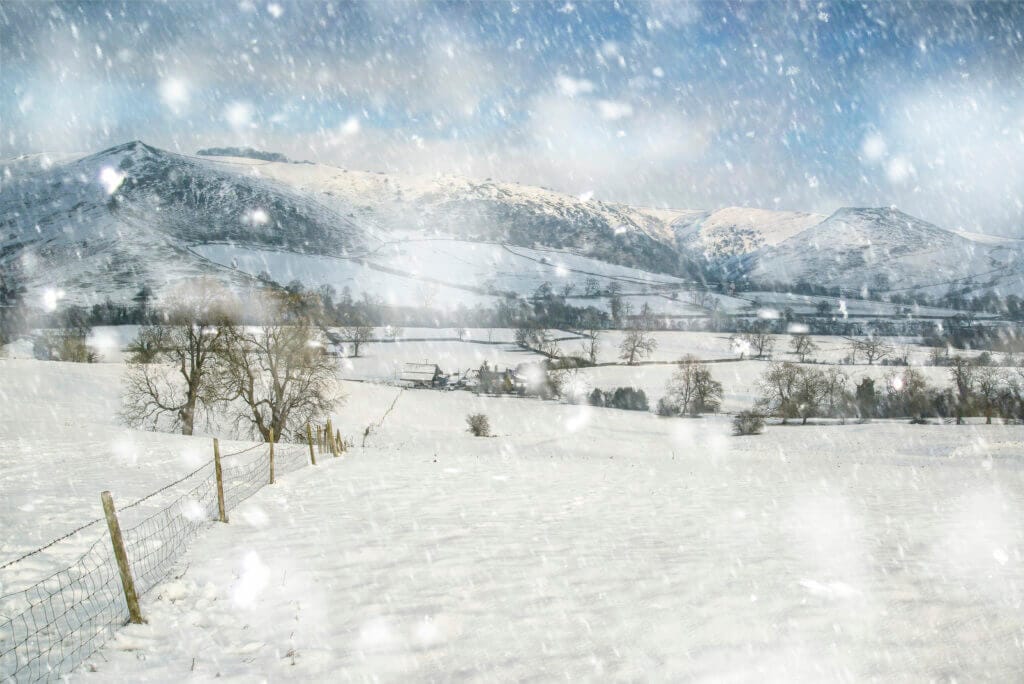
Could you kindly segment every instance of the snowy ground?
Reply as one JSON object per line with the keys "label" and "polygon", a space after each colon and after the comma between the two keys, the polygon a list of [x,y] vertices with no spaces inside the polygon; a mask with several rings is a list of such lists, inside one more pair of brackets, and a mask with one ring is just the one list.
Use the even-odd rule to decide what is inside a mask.
{"label": "snowy ground", "polygon": [[[111,490],[116,503],[122,506],[190,473],[212,458],[212,442],[209,436],[188,437],[128,429],[118,419],[121,366],[116,364],[79,364],[18,360],[0,360],[0,450],[3,466],[0,476],[3,504],[0,509],[0,566],[102,515],[100,491]],[[107,533],[100,523],[47,550],[0,572],[0,596],[19,590],[77,559],[95,540]],[[125,527],[160,509],[195,483],[186,483],[181,489],[169,491],[121,517]],[[221,439],[222,455],[250,447],[253,441]],[[225,468],[251,458],[251,454],[225,460]]]}
{"label": "snowy ground", "polygon": [[[346,381],[334,421],[356,445],[348,456],[294,473],[244,503],[227,526],[212,524],[180,561],[171,579],[142,598],[149,625],[125,628],[78,676],[106,680],[353,679],[695,678],[708,680],[1014,679],[1024,661],[1024,628],[1019,618],[1024,598],[1024,426],[872,424],[769,427],[761,437],[732,437],[725,416],[691,420],[525,399],[501,399]],[[8,504],[0,509],[0,563],[98,514],[98,491],[112,488],[116,499],[131,499],[191,470],[209,451],[209,439],[127,431],[117,421],[119,363],[85,365],[0,360],[0,451],[6,455],[3,482]],[[412,351],[474,362],[481,351],[512,362],[525,355],[506,346],[439,342],[372,345],[341,374],[347,378],[383,376]],[[601,386],[640,384],[657,400],[672,365],[601,367],[584,372]],[[713,364],[712,371],[726,386],[726,409],[748,407],[763,360]],[[38,577],[77,549],[75,539],[0,573],[5,592]],[[688,351],[717,355],[725,336],[687,334],[661,339],[669,357]],[[474,411],[488,414],[497,437],[473,438],[465,432],[464,416]],[[364,428],[379,421],[393,401],[394,409],[361,447]],[[846,368],[881,375],[885,368]]]}
{"label": "snowy ground", "polygon": [[[201,245],[194,248],[196,254],[211,261],[255,276],[263,272],[282,283],[297,279],[311,287],[330,285],[339,293],[346,288],[357,298],[365,292],[381,297],[389,305],[452,309],[460,304],[469,307],[480,304],[493,305],[498,299],[483,292],[513,292],[527,296],[546,282],[558,292],[569,285],[577,295],[583,294],[586,282],[592,278],[602,290],[614,283],[628,293],[641,293],[664,288],[687,289],[687,282],[675,277],[611,264],[566,252],[442,238],[418,239],[410,237],[385,244],[370,254],[357,260],[300,254],[222,244]],[[651,298],[660,313],[702,313],[699,308],[674,303],[662,298]],[[583,301],[600,308],[608,306],[604,298]]]}
{"label": "snowy ground", "polygon": [[[360,679],[690,678],[722,680],[1013,679],[1022,663],[1022,533],[1024,428],[999,426],[913,428],[897,424],[771,429],[759,438],[732,438],[723,419],[679,420],[522,400],[479,399],[467,394],[406,391],[369,446],[317,469],[306,469],[244,504],[231,526],[213,526],[180,562],[176,580],[164,584],[143,601],[150,625],[126,628],[91,664],[97,679]],[[344,430],[356,430],[372,409],[383,411],[396,390],[353,384],[350,397],[356,416],[338,415]],[[473,409],[489,413],[500,436],[481,440],[462,433],[461,417]]]}

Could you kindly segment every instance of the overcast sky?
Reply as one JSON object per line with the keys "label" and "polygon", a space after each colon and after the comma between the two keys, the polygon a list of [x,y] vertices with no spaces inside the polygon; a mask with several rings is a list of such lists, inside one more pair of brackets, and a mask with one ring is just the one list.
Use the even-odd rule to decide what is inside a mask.
{"label": "overcast sky", "polygon": [[818,3],[542,2],[235,2],[22,3],[6,0],[0,8],[0,158],[39,152],[90,152],[131,139],[190,153],[203,146],[248,145],[306,159],[369,170],[460,174],[517,181],[611,200],[684,209],[742,205],[827,212],[846,205],[892,205],[947,227],[1024,235],[1024,4],[920,2],[902,5]]}

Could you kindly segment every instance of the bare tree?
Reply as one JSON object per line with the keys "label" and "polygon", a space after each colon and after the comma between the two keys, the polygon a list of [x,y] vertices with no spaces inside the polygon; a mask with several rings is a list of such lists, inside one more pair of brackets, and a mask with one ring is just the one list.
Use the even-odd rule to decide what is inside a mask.
{"label": "bare tree", "polygon": [[799,416],[797,395],[800,376],[800,367],[790,362],[772,363],[759,381],[760,396],[757,403],[767,411],[780,416],[784,425],[790,418],[794,418]]}
{"label": "bare tree", "polygon": [[723,393],[722,384],[714,380],[707,365],[700,362],[697,358],[688,355],[677,362],[677,366],[666,386],[667,395],[659,406],[659,412],[676,414],[685,413],[695,416],[706,411],[717,411],[721,404]]}
{"label": "bare tree", "polygon": [[620,353],[620,358],[625,361],[629,365],[635,365],[636,361],[650,355],[657,347],[657,341],[649,330],[642,328],[635,328],[628,331],[619,347]]}
{"label": "bare tree", "polygon": [[801,363],[805,362],[808,356],[816,350],[818,346],[808,334],[804,333],[796,333],[791,336],[790,343],[793,354],[797,355]]}
{"label": "bare tree", "polygon": [[998,407],[1000,394],[1007,383],[1006,375],[999,369],[994,367],[983,367],[977,369],[975,375],[975,395],[980,408],[986,419],[986,424],[991,424],[993,415]]}
{"label": "bare tree", "polygon": [[299,434],[307,423],[327,413],[338,399],[334,393],[336,368],[333,359],[325,353],[324,341],[319,330],[308,322],[302,320],[286,324],[271,324],[249,329],[235,328],[225,340],[223,364],[219,367],[218,380],[219,398],[226,403],[228,415],[234,419],[236,426],[246,426],[265,440],[269,439],[272,431],[275,441],[288,433]]}
{"label": "bare tree", "polygon": [[517,345],[523,349],[535,351],[550,358],[557,358],[560,354],[560,350],[550,330],[529,323],[522,325],[515,330],[514,337]]}
{"label": "bare tree", "polygon": [[927,383],[925,377],[920,371],[913,368],[908,368],[901,373],[891,373],[887,375],[885,384],[889,406],[888,415],[906,415],[911,417],[913,422],[923,423],[929,407],[929,400]]}
{"label": "bare tree", "polygon": [[964,412],[969,405],[974,387],[974,377],[975,367],[966,359],[958,355],[951,358],[949,373],[954,386],[956,409],[956,424],[962,424]]}
{"label": "bare tree", "polygon": [[711,293],[711,292],[705,289],[695,289],[688,292],[690,302],[694,305],[706,309],[710,309],[717,300]]}
{"label": "bare tree", "polygon": [[808,418],[819,415],[826,388],[824,375],[820,370],[812,368],[797,368],[795,390],[793,397],[796,404],[796,412],[802,420],[801,424],[806,425]]}
{"label": "bare tree", "polygon": [[929,359],[930,365],[937,366],[945,365],[945,363],[949,356],[949,347],[933,347],[929,354]]}
{"label": "bare tree", "polygon": [[349,343],[352,347],[352,356],[359,357],[360,353],[360,348],[367,345],[372,341],[374,329],[360,317],[340,327],[340,339],[345,342]]}
{"label": "bare tree", "polygon": [[892,354],[892,349],[881,338],[874,336],[867,336],[869,337],[859,339],[851,338],[846,338],[850,344],[851,356],[852,361],[856,364],[856,356],[858,352],[863,354],[867,360],[869,365],[873,365],[875,360],[881,360]]}
{"label": "bare tree", "polygon": [[165,320],[160,324],[143,326],[134,346],[147,350],[145,354],[136,354],[129,360],[125,374],[121,416],[127,423],[134,426],[154,428],[166,421],[186,435],[193,435],[197,409],[211,406],[215,399],[213,374],[217,359],[233,317],[232,304],[227,292],[215,281],[207,279],[195,279],[178,288],[165,303]]}
{"label": "bare tree", "polygon": [[581,344],[582,350],[586,357],[593,366],[597,363],[600,345],[600,336],[603,332],[595,327],[584,331],[584,337]]}
{"label": "bare tree", "polygon": [[861,350],[867,360],[869,365],[873,365],[875,360],[881,360],[892,354],[892,349],[878,338],[872,336],[860,341]]}
{"label": "bare tree", "polygon": [[611,317],[614,326],[618,327],[622,326],[624,320],[628,318],[632,308],[629,302],[623,299],[622,294],[622,287],[619,282],[614,281],[607,286],[607,291],[609,310]]}
{"label": "bare tree", "polygon": [[12,341],[19,335],[25,331],[27,310],[25,304],[25,297],[26,289],[21,280],[20,268],[13,263],[7,262],[0,274],[0,348]]}
{"label": "bare tree", "polygon": [[774,346],[774,339],[770,334],[760,331],[756,331],[745,334],[741,337],[756,358],[762,358],[770,354]]}
{"label": "bare tree", "polygon": [[848,376],[836,367],[830,366],[823,370],[821,375],[822,387],[822,399],[823,409],[827,415],[840,418],[845,421],[846,417],[854,413],[853,396],[848,388],[849,382]]}

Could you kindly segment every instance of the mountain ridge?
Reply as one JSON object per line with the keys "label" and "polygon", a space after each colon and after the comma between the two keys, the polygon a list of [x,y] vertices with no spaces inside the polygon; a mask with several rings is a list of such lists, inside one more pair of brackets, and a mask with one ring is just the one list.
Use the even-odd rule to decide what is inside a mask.
{"label": "mountain ridge", "polygon": [[[277,252],[345,260],[396,252],[379,247],[436,236],[466,245],[494,243],[532,250],[550,250],[648,273],[673,275],[673,282],[812,283],[870,292],[930,288],[979,276],[1024,292],[1024,283],[1016,270],[1021,244],[977,239],[933,225],[892,208],[843,207],[829,215],[739,207],[706,210],[660,209],[619,204],[528,185],[454,176],[416,176],[348,170],[325,165],[252,157],[193,156],[165,151],[136,139],[80,158],[57,161],[45,157],[0,161],[0,263],[26,268],[35,279],[80,295],[124,297],[130,287],[159,286],[183,275],[208,273],[213,266],[198,259],[197,247],[219,244],[266,255]],[[225,254],[222,268],[231,271],[235,262]],[[258,274],[220,273],[236,280]]]}

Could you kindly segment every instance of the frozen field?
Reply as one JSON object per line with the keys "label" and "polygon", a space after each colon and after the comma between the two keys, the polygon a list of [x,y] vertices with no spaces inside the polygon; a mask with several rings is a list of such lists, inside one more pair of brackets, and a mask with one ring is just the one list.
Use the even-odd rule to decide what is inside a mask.
{"label": "frozen field", "polygon": [[[331,285],[340,293],[346,287],[358,299],[364,292],[381,296],[388,305],[436,307],[450,309],[458,305],[494,304],[494,296],[482,294],[487,291],[531,294],[545,282],[559,292],[568,285],[579,295],[588,279],[593,279],[602,290],[614,283],[630,294],[668,288],[684,289],[688,284],[679,278],[606,263],[567,252],[440,238],[410,239],[387,243],[357,260],[293,253],[223,244],[202,245],[194,248],[196,254],[213,262],[254,276],[266,271],[279,283],[297,279],[310,286]],[[659,311],[699,313],[701,309],[671,303],[666,299],[652,298]],[[604,297],[584,302],[603,308],[608,305]]]}
{"label": "frozen field", "polygon": [[[368,447],[316,470],[308,469],[249,500],[229,527],[213,526],[180,562],[180,579],[166,583],[143,602],[151,624],[126,630],[93,661],[93,678],[145,680],[230,678],[355,679],[693,678],[706,680],[1013,679],[1022,664],[1022,530],[1024,429],[1000,426],[912,428],[894,424],[812,428],[771,428],[761,438],[732,438],[724,420],[662,420],[650,415],[421,391],[405,393]],[[356,429],[373,406],[382,413],[396,390],[364,385],[350,387],[355,416],[338,413],[344,429]],[[481,440],[462,433],[461,417],[473,409],[488,412],[500,436]]]}
{"label": "frozen field", "polygon": [[[525,399],[505,399],[342,381],[345,398],[333,420],[356,445],[348,456],[291,474],[238,508],[228,526],[212,524],[180,559],[171,578],[141,599],[149,625],[126,627],[76,677],[98,681],[409,679],[694,679],[707,680],[1014,679],[1024,662],[1024,526],[1024,426],[917,426],[882,422],[866,425],[770,426],[761,437],[733,437],[726,416],[691,420]],[[110,488],[118,499],[134,498],[186,473],[208,456],[209,438],[141,433],[118,425],[119,363],[82,365],[0,360],[0,445],[5,461],[0,564],[98,514],[98,492]],[[469,363],[482,351],[502,362],[530,356],[503,346],[438,342],[371,345],[341,376],[373,378],[414,351]],[[714,364],[711,369],[726,386],[726,410],[748,406],[762,360]],[[598,385],[647,384],[655,401],[672,366],[602,367],[585,371]],[[35,578],[74,553],[75,539],[0,573],[5,591]],[[711,358],[724,342],[714,335],[664,338],[672,353],[704,350]],[[497,437],[475,439],[465,432],[464,417],[471,412],[487,413]],[[394,409],[361,447],[364,428],[379,421],[394,401]],[[885,369],[845,368],[881,374]]]}

